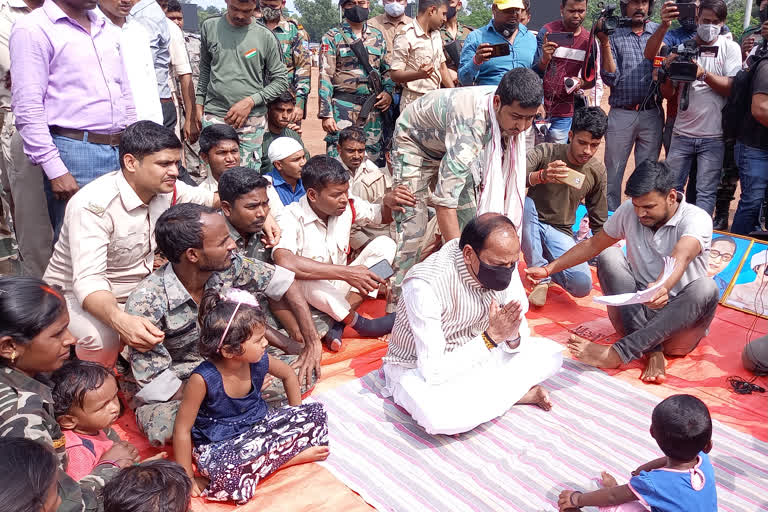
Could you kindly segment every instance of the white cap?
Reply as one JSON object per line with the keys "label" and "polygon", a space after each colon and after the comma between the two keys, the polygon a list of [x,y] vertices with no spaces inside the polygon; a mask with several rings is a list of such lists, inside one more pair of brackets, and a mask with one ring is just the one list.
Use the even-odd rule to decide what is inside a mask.
{"label": "white cap", "polygon": [[768,264],[768,250],[763,250],[753,255],[750,263],[750,267],[754,270],[759,266]]}
{"label": "white cap", "polygon": [[271,163],[282,160],[300,151],[304,151],[304,149],[300,142],[290,137],[278,137],[268,146],[268,157]]}

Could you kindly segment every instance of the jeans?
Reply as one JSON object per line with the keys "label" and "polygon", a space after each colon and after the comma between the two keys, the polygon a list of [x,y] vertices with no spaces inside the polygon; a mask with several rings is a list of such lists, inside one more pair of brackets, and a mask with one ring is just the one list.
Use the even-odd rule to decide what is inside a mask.
{"label": "jeans", "polygon": [[[690,282],[661,309],[652,309],[642,304],[608,307],[609,318],[615,329],[623,337],[612,346],[624,363],[640,358],[644,353],[662,349],[668,355],[684,355],[694,349],[701,339],[705,336],[714,317],[719,299],[719,289],[714,279],[705,276]],[[622,250],[611,246],[598,256],[597,268],[600,285],[605,295],[632,293],[647,288],[648,284],[637,282],[630,266]]]}
{"label": "jeans", "polygon": [[[540,221],[534,201],[528,196],[525,201],[521,242],[521,246],[527,265],[541,267],[558,258],[575,245],[574,239],[561,231]],[[589,294],[592,288],[591,271],[586,262],[554,274],[549,278],[541,281],[546,283],[551,280],[562,287],[572,295],[578,297],[583,297]]]}
{"label": "jeans", "polygon": [[611,108],[608,118],[605,149],[605,162],[607,173],[607,203],[609,211],[615,211],[622,202],[622,188],[625,169],[630,153],[634,147],[635,166],[646,160],[657,160],[661,149],[663,127],[663,117],[659,108],[641,111],[634,111],[617,108]]}
{"label": "jeans", "polygon": [[708,214],[713,215],[717,189],[721,179],[725,146],[724,140],[720,138],[694,138],[678,135],[673,135],[671,147],[666,162],[677,177],[676,184],[676,190],[682,191],[688,178],[692,162],[695,158],[697,165],[697,171],[695,188],[696,192],[696,205],[705,210]]}
{"label": "jeans", "polygon": [[763,202],[768,184],[768,150],[747,146],[738,141],[734,149],[735,157],[739,170],[739,178],[741,186],[741,195],[731,228],[732,233],[747,235],[751,232],[759,229],[759,223],[760,209]]}
{"label": "jeans", "polygon": [[571,128],[572,121],[572,117],[552,117],[550,119],[551,125],[545,142],[564,144],[568,142],[568,134]]}
{"label": "jeans", "polygon": [[[118,147],[80,141],[57,135],[52,135],[52,139],[58,150],[61,158],[66,167],[81,189],[90,182],[107,173],[120,169]],[[67,201],[62,201],[54,198],[49,180],[45,179],[44,185],[48,206],[49,215],[54,232],[54,245],[58,238],[65,212]]]}

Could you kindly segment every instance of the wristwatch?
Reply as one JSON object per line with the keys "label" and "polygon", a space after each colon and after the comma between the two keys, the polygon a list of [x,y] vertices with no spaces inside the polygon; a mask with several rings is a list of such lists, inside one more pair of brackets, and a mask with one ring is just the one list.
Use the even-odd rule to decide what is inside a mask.
{"label": "wristwatch", "polygon": [[706,70],[702,68],[703,70],[703,71],[702,75],[698,78],[696,78],[700,81],[705,82],[708,75],[707,71]]}

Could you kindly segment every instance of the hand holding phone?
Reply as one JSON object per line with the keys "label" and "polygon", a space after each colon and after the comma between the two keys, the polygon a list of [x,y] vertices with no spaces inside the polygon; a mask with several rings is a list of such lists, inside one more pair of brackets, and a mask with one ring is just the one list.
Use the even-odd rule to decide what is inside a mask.
{"label": "hand holding phone", "polygon": [[506,56],[510,54],[510,49],[509,44],[505,43],[495,44],[491,45],[491,49],[492,49],[490,57],[491,58],[503,56]]}
{"label": "hand holding phone", "polygon": [[394,271],[390,264],[386,259],[382,259],[382,260],[370,267],[369,270],[383,280],[387,280],[394,275]]}
{"label": "hand holding phone", "polygon": [[552,32],[546,34],[547,42],[551,42],[556,44],[559,46],[571,46],[574,41],[574,34],[570,32]]}

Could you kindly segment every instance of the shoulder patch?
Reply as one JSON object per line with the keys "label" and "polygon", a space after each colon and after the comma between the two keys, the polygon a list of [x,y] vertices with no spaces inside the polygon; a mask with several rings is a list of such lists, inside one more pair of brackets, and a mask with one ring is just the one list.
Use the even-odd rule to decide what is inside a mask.
{"label": "shoulder patch", "polygon": [[105,207],[92,201],[90,202],[89,202],[85,208],[89,211],[93,213],[98,216],[102,216],[103,215],[105,211]]}

